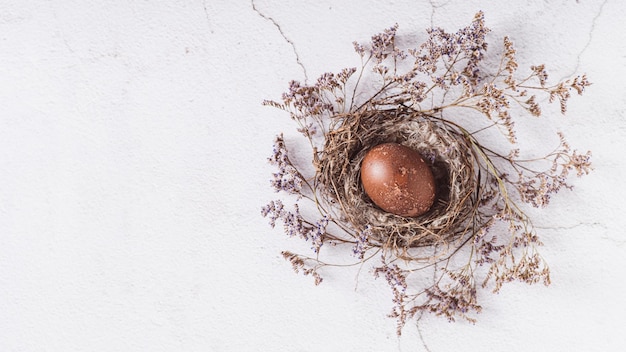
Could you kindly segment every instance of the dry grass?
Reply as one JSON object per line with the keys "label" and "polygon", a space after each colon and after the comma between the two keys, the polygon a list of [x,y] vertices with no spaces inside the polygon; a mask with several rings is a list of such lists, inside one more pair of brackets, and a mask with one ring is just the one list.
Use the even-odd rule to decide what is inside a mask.
{"label": "dry grass", "polygon": [[[323,197],[337,202],[346,221],[355,229],[370,225],[370,244],[392,250],[399,256],[411,259],[406,247],[419,247],[448,243],[461,237],[467,232],[468,223],[472,221],[480,191],[476,159],[471,144],[463,132],[437,118],[396,108],[396,110],[371,110],[350,114],[336,120],[326,137],[325,145],[316,164],[318,171],[317,178]],[[383,211],[367,197],[360,181],[360,165],[367,151],[374,146],[387,142],[394,142],[408,146],[419,152],[430,164],[437,186],[436,201],[427,213],[418,217],[404,217]]]}

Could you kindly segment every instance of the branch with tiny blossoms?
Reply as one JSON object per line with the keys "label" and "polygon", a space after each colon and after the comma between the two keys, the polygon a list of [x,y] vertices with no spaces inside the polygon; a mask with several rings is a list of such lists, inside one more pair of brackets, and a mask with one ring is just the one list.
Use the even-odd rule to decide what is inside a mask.
{"label": "branch with tiny blossoms", "polygon": [[[565,115],[572,94],[582,95],[591,84],[585,74],[551,84],[545,64],[533,65],[524,70],[517,60],[515,44],[507,35],[502,40],[502,52],[494,62],[487,55],[489,29],[485,25],[483,12],[479,12],[468,26],[451,33],[439,27],[427,29],[425,39],[416,47],[404,48],[398,45],[396,24],[371,37],[369,43],[353,42],[354,49],[360,59],[360,66],[345,68],[336,73],[323,73],[311,86],[292,80],[281,101],[267,100],[262,103],[285,111],[297,125],[296,129],[310,143],[313,172],[307,177],[306,166],[292,163],[282,134],[276,137],[270,163],[277,169],[269,182],[275,191],[289,197],[295,197],[295,204],[288,210],[280,199],[272,200],[260,211],[273,228],[280,222],[286,235],[308,242],[312,252],[310,256],[284,251],[282,255],[296,272],[313,277],[316,285],[322,282],[322,268],[356,266],[373,260],[373,277],[384,279],[391,290],[393,307],[390,316],[396,319],[399,335],[407,321],[426,311],[453,321],[459,318],[474,322],[482,307],[477,300],[477,289],[490,287],[496,293],[507,281],[550,284],[550,268],[538,251],[542,244],[530,219],[523,210],[525,205],[542,209],[549,204],[551,197],[565,189],[572,190],[571,176],[582,176],[591,172],[591,152],[582,153],[570,147],[562,133],[557,133],[558,147],[543,157],[531,160],[521,158],[516,126],[525,117],[540,117],[550,113],[543,102],[558,103],[558,110]],[[419,249],[391,250],[390,242],[376,240],[370,223],[354,223],[344,212],[349,205],[327,195],[337,191],[333,185],[320,182],[318,164],[328,140],[340,125],[360,123],[355,117],[366,111],[395,111],[412,113],[458,132],[469,147],[465,152],[474,156],[478,187],[466,212],[471,215],[461,226],[449,230],[460,235],[454,243],[437,243],[430,246],[440,255],[423,257]],[[334,263],[320,258],[325,244],[346,247],[352,259],[349,263]],[[508,147],[496,149],[487,145],[481,133],[494,128],[501,133]],[[422,277],[429,269],[436,275],[431,285],[415,285],[414,277]],[[299,204],[313,205],[314,215],[302,212]],[[471,128],[448,116],[465,116]]]}

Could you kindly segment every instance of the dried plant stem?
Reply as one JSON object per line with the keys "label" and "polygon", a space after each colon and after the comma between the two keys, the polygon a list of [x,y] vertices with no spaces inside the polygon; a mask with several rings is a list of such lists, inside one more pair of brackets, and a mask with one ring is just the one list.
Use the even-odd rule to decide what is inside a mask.
{"label": "dried plant stem", "polygon": [[[405,50],[397,47],[395,39],[397,25],[373,36],[370,45],[353,44],[361,60],[361,68],[346,68],[337,73],[325,73],[311,86],[292,81],[281,102],[268,100],[263,104],[287,111],[311,146],[313,176],[306,178],[301,170],[306,166],[293,164],[281,134],[277,137],[270,162],[278,168],[271,182],[275,190],[313,204],[320,218],[303,217],[297,202],[289,209],[279,200],[272,201],[261,210],[273,227],[281,221],[286,234],[309,242],[315,255],[308,256],[285,251],[283,255],[296,271],[312,276],[317,284],[323,282],[319,270],[329,267],[351,267],[372,262],[374,277],[384,277],[391,290],[393,306],[390,316],[397,320],[399,334],[408,319],[417,318],[428,312],[454,320],[459,317],[474,322],[474,314],[482,311],[476,295],[478,279],[496,293],[507,281],[550,284],[549,267],[537,250],[541,244],[524,206],[546,207],[552,194],[572,187],[567,180],[573,170],[578,177],[591,171],[590,152],[580,154],[571,148],[561,133],[559,146],[542,158],[520,159],[514,117],[523,114],[542,117],[542,109],[535,93],[547,97],[548,103],[558,100],[561,112],[565,114],[571,90],[581,95],[590,84],[585,75],[549,85],[544,65],[531,66],[529,75],[518,78],[514,44],[504,36],[504,49],[496,63],[491,65],[485,61],[487,27],[480,12],[469,25],[451,34],[437,27],[427,30],[427,39],[416,47]],[[427,213],[418,217],[402,217],[382,211],[366,195],[360,182],[360,163],[369,149],[384,142],[400,143],[418,151],[429,163],[437,183],[436,202]],[[354,260],[348,264],[322,258],[321,249],[324,244],[350,247]],[[509,143],[510,150],[502,152],[484,144],[483,134],[495,127]],[[361,91],[366,70],[371,70],[381,85],[372,92]],[[426,270],[433,270],[433,285],[416,285],[412,278],[422,276]],[[449,110],[465,117],[465,122],[443,116]],[[547,170],[540,166],[548,162]]]}

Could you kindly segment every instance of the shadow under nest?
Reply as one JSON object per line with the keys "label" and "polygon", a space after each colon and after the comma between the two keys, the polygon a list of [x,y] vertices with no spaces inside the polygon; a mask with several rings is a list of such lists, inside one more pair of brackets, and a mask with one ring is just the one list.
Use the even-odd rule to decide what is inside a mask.
{"label": "shadow under nest", "polygon": [[[402,108],[385,110],[367,110],[335,116],[326,135],[324,149],[314,161],[317,169],[316,182],[325,200],[329,201],[339,208],[342,220],[358,231],[368,229],[370,245],[393,250],[402,258],[416,260],[409,252],[411,248],[444,245],[466,237],[476,225],[480,196],[480,168],[475,150],[467,133],[452,123],[443,119]],[[377,207],[366,194],[360,181],[360,165],[368,150],[377,145],[388,142],[398,143],[417,150],[432,169],[437,187],[435,203],[428,212],[418,217],[404,217],[386,212]]]}

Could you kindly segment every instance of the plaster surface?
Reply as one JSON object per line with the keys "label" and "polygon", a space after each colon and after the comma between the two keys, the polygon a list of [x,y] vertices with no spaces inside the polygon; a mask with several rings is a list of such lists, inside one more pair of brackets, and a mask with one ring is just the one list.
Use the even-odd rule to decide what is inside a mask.
{"label": "plaster surface", "polygon": [[[624,213],[626,78],[626,3],[617,0],[499,1],[454,0],[242,1],[209,0],[148,2],[142,1],[18,1],[0,0],[0,351],[479,351],[622,351],[626,349],[626,217]],[[586,72],[593,84],[583,97],[574,97],[565,118],[556,109],[534,125],[535,131],[561,129],[573,147],[593,151],[594,173],[574,181],[575,191],[560,193],[549,207],[533,216],[545,245],[541,250],[552,270],[552,286],[505,285],[500,294],[479,293],[484,309],[475,325],[428,316],[406,327],[401,337],[396,336],[395,322],[387,317],[392,299],[384,281],[375,281],[364,267],[361,272],[329,270],[322,285],[315,287],[309,277],[296,276],[280,255],[280,250],[306,248],[269,227],[259,208],[276,197],[268,183],[272,167],[266,163],[276,133],[296,139],[295,125],[284,113],[260,104],[265,99],[278,99],[291,79],[313,82],[321,73],[359,64],[351,43],[364,40],[397,22],[400,35],[422,35],[431,24],[452,31],[466,24],[482,9],[494,40],[508,34],[516,44],[520,66],[545,63],[554,79]]]}

